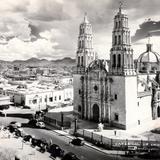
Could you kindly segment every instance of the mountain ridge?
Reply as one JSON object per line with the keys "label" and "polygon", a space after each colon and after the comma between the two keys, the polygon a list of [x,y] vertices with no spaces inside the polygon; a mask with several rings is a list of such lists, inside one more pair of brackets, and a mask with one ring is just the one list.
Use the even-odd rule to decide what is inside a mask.
{"label": "mountain ridge", "polygon": [[65,57],[61,59],[52,60],[48,60],[43,58],[44,59],[40,59],[38,58],[33,57],[25,60],[18,60],[10,61],[0,60],[0,64],[3,65],[18,65],[33,66],[41,67],[44,66],[57,66],[55,65],[60,66],[74,66],[76,61],[76,60],[69,57]]}

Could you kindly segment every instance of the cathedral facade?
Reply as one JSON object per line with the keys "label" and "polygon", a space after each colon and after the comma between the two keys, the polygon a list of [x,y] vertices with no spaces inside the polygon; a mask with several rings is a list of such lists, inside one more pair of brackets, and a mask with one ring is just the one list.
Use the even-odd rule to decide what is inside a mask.
{"label": "cathedral facade", "polygon": [[[84,21],[80,25],[79,31],[78,42],[78,47],[76,55],[76,70],[74,74],[74,110],[78,113],[81,118],[97,122],[107,123],[111,125],[116,126],[120,128],[127,129],[138,126],[140,126],[159,117],[160,116],[160,112],[158,109],[160,101],[157,101],[157,95],[160,95],[159,91],[160,92],[158,70],[155,66],[159,66],[159,55],[149,49],[144,53],[140,55],[139,59],[135,62],[133,58],[133,49],[131,48],[131,44],[130,31],[128,25],[128,19],[127,15],[123,14],[120,6],[118,12],[114,18],[114,23],[112,35],[112,47],[110,51],[110,60],[103,60],[99,59],[93,49],[92,40],[92,27],[85,14]],[[146,58],[150,53],[155,59],[153,64],[150,59],[146,60]],[[151,46],[148,43],[147,46]]]}

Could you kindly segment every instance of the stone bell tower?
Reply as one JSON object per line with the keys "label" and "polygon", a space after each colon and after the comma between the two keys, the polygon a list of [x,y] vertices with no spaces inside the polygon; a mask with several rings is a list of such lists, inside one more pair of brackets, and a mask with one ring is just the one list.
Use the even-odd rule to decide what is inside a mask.
{"label": "stone bell tower", "polygon": [[79,30],[78,43],[78,47],[76,55],[77,72],[77,73],[81,73],[83,74],[83,73],[91,62],[95,59],[95,52],[93,50],[93,46],[92,41],[93,37],[92,32],[92,25],[89,23],[86,12],[84,18],[84,19],[82,23],[80,25]]}
{"label": "stone bell tower", "polygon": [[121,2],[118,12],[114,18],[114,25],[112,35],[112,45],[110,57],[110,72],[117,75],[131,75],[135,74],[134,62],[133,57],[133,49],[131,48],[131,44],[130,31],[128,27],[128,19],[127,15],[123,14],[122,11],[122,4]]}
{"label": "stone bell tower", "polygon": [[78,45],[76,55],[76,69],[74,73],[73,85],[74,87],[74,110],[79,113],[83,119],[84,113],[84,75],[86,70],[89,64],[96,59],[96,55],[93,49],[92,38],[93,40],[92,30],[92,26],[90,22],[88,20],[86,12],[82,23],[80,24],[79,28]]}
{"label": "stone bell tower", "polygon": [[[130,32],[128,25],[128,16],[123,13],[122,12],[122,3],[120,3],[120,6],[117,14],[115,15],[114,20],[114,25],[112,35],[112,46],[110,54],[110,78],[112,79],[111,88],[111,96],[112,100],[111,105],[111,123],[116,126],[125,129],[131,128],[132,127],[138,125],[137,111],[137,79],[135,70],[134,65],[133,54],[133,50],[131,49]],[[134,112],[134,116],[133,118],[133,114]]]}

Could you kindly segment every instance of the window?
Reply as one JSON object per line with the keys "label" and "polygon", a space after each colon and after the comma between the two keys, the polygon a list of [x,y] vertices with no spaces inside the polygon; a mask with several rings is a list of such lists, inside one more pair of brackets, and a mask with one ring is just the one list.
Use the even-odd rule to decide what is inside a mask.
{"label": "window", "polygon": [[59,100],[61,100],[61,96],[59,96]]}
{"label": "window", "polygon": [[119,34],[118,39],[118,44],[121,44],[121,36]]}
{"label": "window", "polygon": [[55,102],[57,99],[56,95],[54,98]]}
{"label": "window", "polygon": [[32,100],[29,100],[29,104],[32,104]]}
{"label": "window", "polygon": [[81,106],[79,104],[78,108],[78,112],[81,112]]}
{"label": "window", "polygon": [[112,67],[114,67],[116,66],[116,55],[114,53],[113,57],[113,61],[112,64],[113,62]]}
{"label": "window", "polygon": [[47,102],[47,97],[45,97],[45,102]]}
{"label": "window", "polygon": [[80,57],[78,57],[78,67],[80,64]]}
{"label": "window", "polygon": [[137,102],[138,107],[139,106],[139,102]]}
{"label": "window", "polygon": [[116,112],[114,115],[114,119],[115,121],[119,121],[119,116]]}
{"label": "window", "polygon": [[42,103],[42,98],[41,99],[40,97],[39,102]]}
{"label": "window", "polygon": [[81,58],[81,66],[83,66],[83,55]]}
{"label": "window", "polygon": [[115,46],[117,43],[117,36],[115,36]]}
{"label": "window", "polygon": [[50,97],[49,100],[51,102],[53,102],[53,97]]}
{"label": "window", "polygon": [[79,96],[81,93],[81,89],[79,89]]}
{"label": "window", "polygon": [[84,40],[82,40],[82,48],[84,48]]}
{"label": "window", "polygon": [[95,91],[99,90],[98,89],[97,85],[95,85],[94,88]]}
{"label": "window", "polygon": [[140,125],[140,120],[138,120],[138,125]]}
{"label": "window", "polygon": [[118,22],[116,22],[115,28],[119,27],[118,26]]}
{"label": "window", "polygon": [[118,54],[118,67],[122,66],[121,65],[121,56],[122,55]]}
{"label": "window", "polygon": [[35,104],[37,103],[37,99],[35,99],[32,101],[34,105]]}
{"label": "window", "polygon": [[116,93],[114,97],[115,99],[116,101],[117,99],[117,95]]}

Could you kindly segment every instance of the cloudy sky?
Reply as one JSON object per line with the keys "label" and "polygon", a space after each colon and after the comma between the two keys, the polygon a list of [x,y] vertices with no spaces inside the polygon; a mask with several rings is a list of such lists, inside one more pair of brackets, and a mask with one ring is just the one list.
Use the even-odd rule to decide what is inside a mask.
{"label": "cloudy sky", "polygon": [[[92,23],[94,36],[94,48],[97,52],[100,58],[109,58],[111,43],[111,38],[114,16],[117,12],[119,4],[117,0],[42,0],[0,0],[0,59],[4,60],[27,59],[33,57],[39,58],[54,59],[66,57],[70,57],[75,58],[75,55],[77,47],[78,29],[79,25],[83,20],[84,13],[87,12],[89,21]],[[152,36],[151,41],[154,45],[153,49],[160,53],[160,10],[159,8],[160,4],[159,0],[126,0],[123,7],[129,18],[129,22],[132,38],[132,47],[134,51],[135,58],[145,50],[145,44],[148,42],[146,37],[149,32]]]}

